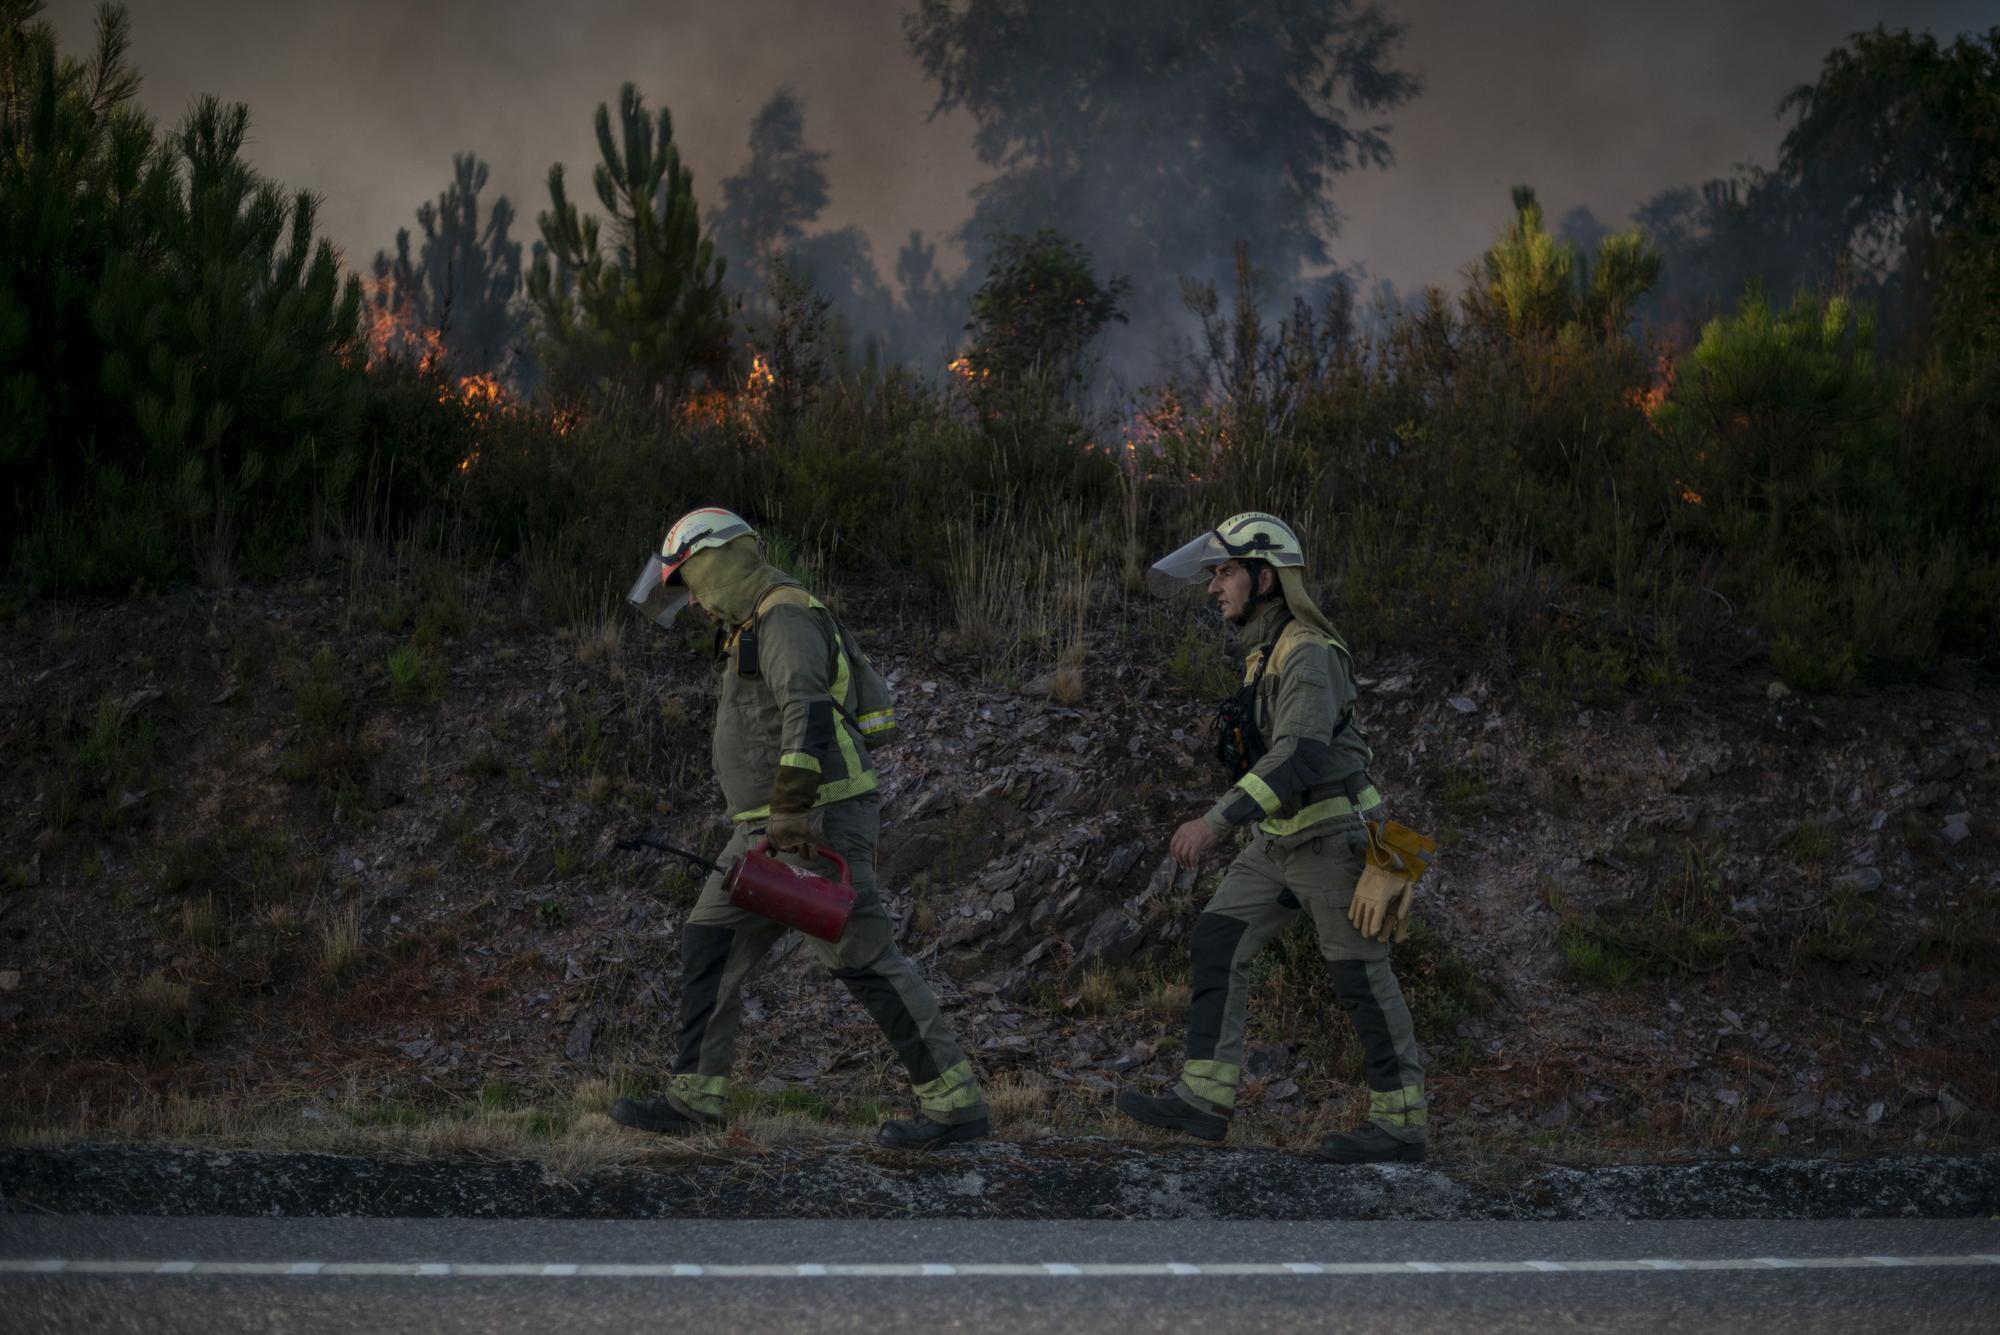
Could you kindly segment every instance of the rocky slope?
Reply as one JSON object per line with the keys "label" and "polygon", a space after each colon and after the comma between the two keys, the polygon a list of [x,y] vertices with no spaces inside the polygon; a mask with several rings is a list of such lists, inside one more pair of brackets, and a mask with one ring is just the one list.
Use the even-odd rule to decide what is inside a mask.
{"label": "rocky slope", "polygon": [[[724,830],[705,764],[710,672],[698,644],[617,619],[585,634],[551,631],[519,611],[515,581],[414,566],[366,578],[352,570],[227,591],[180,589],[97,606],[27,607],[0,629],[0,729],[8,780],[0,797],[0,1116],[16,1135],[172,1127],[144,1113],[189,1099],[341,1117],[414,1116],[482,1097],[536,1105],[592,1080],[640,1083],[665,1066],[674,1028],[678,927],[694,888],[672,862],[615,851],[615,837],[644,828],[713,851]],[[1937,684],[1838,700],[1799,699],[1750,674],[1589,706],[1448,660],[1362,654],[1366,719],[1396,814],[1446,843],[1419,901],[1425,925],[1397,955],[1432,1066],[1441,1147],[1519,1146],[1574,1157],[1710,1150],[1807,1152],[1991,1144],[2000,1028],[1997,685],[1965,667]],[[1167,834],[1220,789],[1200,736],[1207,707],[1164,662],[1160,623],[1107,610],[1077,679],[1010,684],[877,590],[843,610],[898,687],[906,739],[886,763],[882,871],[902,928],[1023,1136],[1103,1123],[1118,1084],[1160,1082],[1174,1071],[1186,996],[1184,938],[1218,868],[1178,875],[1163,855]],[[867,1017],[798,950],[781,948],[752,982],[739,1076],[754,1108],[863,1119],[901,1097],[899,1075]],[[1241,1135],[1291,1146],[1349,1118],[1360,1095],[1358,1055],[1303,933],[1292,933],[1259,964]]]}

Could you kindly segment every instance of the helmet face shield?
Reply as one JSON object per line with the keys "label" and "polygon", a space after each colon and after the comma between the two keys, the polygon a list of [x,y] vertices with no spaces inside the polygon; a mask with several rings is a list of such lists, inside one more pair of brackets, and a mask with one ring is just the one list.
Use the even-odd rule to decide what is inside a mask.
{"label": "helmet face shield", "polygon": [[636,609],[665,628],[670,628],[681,611],[691,603],[691,594],[680,575],[682,565],[697,552],[721,547],[740,537],[756,534],[749,523],[733,512],[717,507],[708,507],[689,512],[676,521],[668,533],[659,553],[648,556],[626,597]]}
{"label": "helmet face shield", "polygon": [[1276,568],[1305,566],[1304,553],[1294,532],[1278,518],[1261,512],[1245,512],[1227,520],[1157,562],[1149,570],[1147,580],[1150,591],[1165,598],[1184,586],[1205,581],[1213,569],[1231,560],[1260,560]]}
{"label": "helmet face shield", "polygon": [[648,554],[638,575],[627,594],[627,600],[641,613],[665,628],[670,628],[679,614],[691,602],[691,594],[684,584],[668,582],[670,571],[666,558],[656,554]]}
{"label": "helmet face shield", "polygon": [[1213,529],[1154,563],[1147,572],[1147,588],[1157,597],[1169,597],[1187,587],[1208,582],[1214,568],[1234,558]]}

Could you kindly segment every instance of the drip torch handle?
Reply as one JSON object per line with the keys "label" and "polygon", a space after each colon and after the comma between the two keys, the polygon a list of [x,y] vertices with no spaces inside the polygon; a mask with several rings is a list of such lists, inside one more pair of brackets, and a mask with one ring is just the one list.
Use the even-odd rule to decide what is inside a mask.
{"label": "drip torch handle", "polygon": [[[821,845],[815,848],[813,855],[831,862],[838,868],[840,884],[851,889],[852,885],[848,862],[830,846]],[[772,849],[771,842],[767,836],[758,847],[756,851],[762,854],[769,853]]]}

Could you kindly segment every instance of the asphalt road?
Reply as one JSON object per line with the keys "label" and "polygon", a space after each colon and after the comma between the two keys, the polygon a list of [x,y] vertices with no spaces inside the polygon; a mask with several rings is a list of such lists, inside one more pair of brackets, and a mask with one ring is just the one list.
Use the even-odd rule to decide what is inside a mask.
{"label": "asphalt road", "polygon": [[1077,1330],[1247,1332],[1371,1330],[1432,1331],[1662,1330],[1991,1331],[2000,1325],[2000,1221],[1526,1223],[1004,1222],[611,1222],[253,1219],[124,1219],[0,1216],[0,1327],[10,1332],[65,1330],[166,1331],[619,1331],[646,1329],[864,1332]]}

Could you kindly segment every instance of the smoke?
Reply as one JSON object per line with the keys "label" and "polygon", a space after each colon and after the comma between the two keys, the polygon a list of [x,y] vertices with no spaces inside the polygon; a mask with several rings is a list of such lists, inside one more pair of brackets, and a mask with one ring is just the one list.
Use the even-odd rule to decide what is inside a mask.
{"label": "smoke", "polygon": [[[274,6],[254,0],[138,0],[130,5],[144,104],[170,123],[204,90],[252,107],[251,159],[269,176],[323,195],[322,226],[358,270],[449,180],[453,152],[473,151],[493,166],[489,196],[507,195],[520,217],[516,235],[532,240],[550,162],[586,173],[597,157],[589,115],[631,78],[654,105],[667,105],[705,210],[720,207],[720,181],[743,168],[747,125],[774,88],[790,83],[810,109],[810,142],[827,155],[831,198],[817,229],[857,228],[886,284],[913,229],[936,244],[972,216],[974,188],[994,175],[974,154],[972,120],[959,112],[928,118],[937,94],[905,47],[900,18],[914,0],[741,0],[729,6],[661,6],[651,0],[605,0],[560,11],[518,0],[445,0],[422,6],[367,0],[336,6]],[[1409,27],[1394,63],[1424,77],[1425,93],[1387,116],[1394,166],[1348,172],[1333,184],[1340,225],[1327,259],[1407,291],[1428,281],[1452,284],[1506,222],[1510,186],[1529,182],[1555,218],[1581,203],[1614,228],[1667,187],[1729,175],[1739,162],[1772,162],[1781,133],[1777,102],[1851,32],[1884,22],[1952,35],[1991,22],[1990,0],[1782,0],[1757,6],[1709,0],[1654,6],[1535,0],[1477,7],[1448,0],[1384,0],[1385,14]],[[96,0],[52,0],[48,12],[70,53],[86,49]],[[943,239],[936,265],[949,278],[964,266],[957,245]],[[1233,236],[1215,235],[1213,271],[1225,272]]]}

